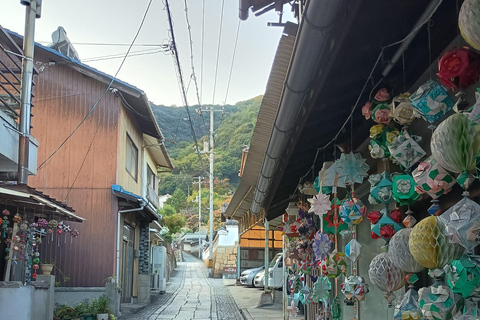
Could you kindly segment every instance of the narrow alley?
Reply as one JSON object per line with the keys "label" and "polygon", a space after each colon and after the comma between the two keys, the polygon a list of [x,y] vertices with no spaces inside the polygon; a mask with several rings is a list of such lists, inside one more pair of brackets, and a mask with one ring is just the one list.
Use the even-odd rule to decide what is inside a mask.
{"label": "narrow alley", "polygon": [[214,320],[233,320],[244,319],[238,308],[228,289],[223,283],[223,279],[214,279],[208,278],[208,270],[200,260],[186,253],[183,253],[184,262],[178,262],[178,266],[172,277],[165,294],[161,295],[157,301],[138,313],[133,315],[125,315],[119,318],[122,320],[135,320],[176,319],[186,320],[190,319],[201,320],[211,319]]}

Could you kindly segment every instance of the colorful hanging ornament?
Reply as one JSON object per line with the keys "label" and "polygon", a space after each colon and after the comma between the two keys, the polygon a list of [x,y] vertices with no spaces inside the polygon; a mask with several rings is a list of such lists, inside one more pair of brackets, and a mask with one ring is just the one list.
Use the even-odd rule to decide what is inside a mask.
{"label": "colorful hanging ornament", "polygon": [[479,55],[467,47],[462,48],[457,48],[446,52],[440,59],[438,63],[438,71],[437,75],[441,83],[448,88],[453,90],[457,89],[464,90],[478,81],[480,74],[480,62]]}
{"label": "colorful hanging ornament", "polygon": [[449,117],[438,126],[432,135],[431,144],[432,155],[441,166],[446,170],[460,174],[456,181],[466,190],[472,181],[470,173],[475,170],[475,157],[478,153],[480,148],[480,138],[476,126],[473,126],[471,121],[466,114],[458,113]]}
{"label": "colorful hanging ornament", "polygon": [[369,292],[368,286],[363,278],[358,276],[351,275],[345,279],[345,280],[341,285],[341,292],[346,296],[345,303],[348,305],[353,305],[355,302],[355,300],[362,301],[365,299],[365,295]]}
{"label": "colorful hanging ornament", "polygon": [[393,98],[392,102],[390,105],[392,118],[398,123],[403,126],[407,126],[411,124],[415,119],[419,117],[416,111],[409,98],[411,94],[407,92]]}
{"label": "colorful hanging ornament", "polygon": [[314,254],[315,254],[315,261],[321,261],[325,260],[328,256],[330,252],[331,248],[331,242],[328,236],[320,230],[315,234],[315,235],[312,246]]}
{"label": "colorful hanging ornament", "polygon": [[410,168],[424,157],[426,153],[420,146],[419,144],[421,141],[421,137],[413,135],[411,137],[408,132],[404,130],[401,135],[395,138],[389,148],[392,158],[396,161],[406,169],[410,169]]}
{"label": "colorful hanging ornament", "polygon": [[393,188],[392,188],[394,200],[400,204],[398,205],[409,205],[415,202],[420,196],[415,190],[416,184],[412,176],[405,174],[401,174],[399,175],[395,175],[392,180],[393,184]]}
{"label": "colorful hanging ornament", "polygon": [[461,309],[463,300],[460,295],[456,294],[446,285],[440,282],[436,282],[436,283],[428,287],[421,288],[419,291],[419,305],[422,311],[424,317],[428,320],[450,320],[456,312]]}
{"label": "colorful hanging ornament", "polygon": [[323,276],[325,277],[318,277],[314,285],[313,290],[313,300],[315,303],[322,302],[323,306],[324,307],[328,306],[329,293],[331,290],[331,283],[329,279],[330,278]]}
{"label": "colorful hanging ornament", "polygon": [[347,264],[345,260],[346,259],[345,254],[341,252],[337,252],[337,250],[335,250],[330,253],[325,263],[321,265],[322,273],[324,275],[326,275],[331,278],[338,278],[341,274],[345,275],[347,268]]}
{"label": "colorful hanging ornament", "polygon": [[418,276],[414,275],[407,275],[405,278],[409,285],[409,289],[402,297],[402,298],[395,307],[394,316],[394,320],[420,320],[421,318],[422,312],[418,304],[418,300],[419,296],[413,285],[418,280]]}
{"label": "colorful hanging ornament", "polygon": [[311,204],[311,208],[307,211],[310,213],[312,212],[316,214],[317,216],[321,217],[327,213],[331,208],[331,204],[330,197],[327,195],[320,192],[312,198],[307,199],[310,204]]}
{"label": "colorful hanging ornament", "polygon": [[478,319],[480,316],[480,309],[479,307],[480,303],[480,299],[478,298],[472,298],[464,300],[464,304],[462,308],[459,309],[452,319],[455,320],[469,320]]}
{"label": "colorful hanging ornament", "polygon": [[295,306],[295,302],[293,298],[289,306],[287,306],[287,307],[289,314],[290,317],[297,317],[297,315],[299,311],[298,307]]}
{"label": "colorful hanging ornament", "polygon": [[[332,161],[327,161],[323,163],[323,167],[319,173],[319,177],[322,193],[327,194],[328,194],[332,193],[333,187],[335,183],[335,177],[337,173],[336,174],[335,167],[335,163]],[[342,179],[337,179],[337,183],[336,186],[340,188],[345,188],[345,184]]]}
{"label": "colorful hanging ornament", "polygon": [[356,225],[362,222],[367,213],[367,209],[365,205],[358,199],[356,197],[345,200],[342,204],[339,211],[340,216],[343,220],[343,221],[349,225]]}
{"label": "colorful hanging ornament", "polygon": [[358,259],[361,253],[361,245],[356,239],[352,239],[345,247],[345,254],[351,261],[355,263]]}
{"label": "colorful hanging ornament", "polygon": [[[394,220],[391,216],[390,211],[388,207],[384,207],[380,212],[380,218],[374,223],[372,223],[371,228],[372,233],[373,233],[379,237],[383,238],[384,240],[389,241],[395,233],[403,229],[403,226],[399,224],[400,220],[400,215],[393,211],[394,215]],[[371,221],[375,220],[372,217],[372,220],[368,219]]]}
{"label": "colorful hanging ornament", "polygon": [[417,193],[421,194],[426,193],[434,199],[436,199],[442,195],[449,192],[456,181],[454,177],[450,174],[438,164],[434,157],[430,157],[419,164],[417,168],[412,172],[413,177],[417,185],[416,188]]}
{"label": "colorful hanging ornament", "polygon": [[13,222],[16,223],[20,223],[21,221],[21,217],[19,215],[15,215],[12,219]]}
{"label": "colorful hanging ornament", "polygon": [[335,210],[339,211],[341,206],[341,202],[337,199],[333,199],[331,203],[331,210],[323,217],[324,223],[323,222],[324,231],[325,233],[330,234],[337,234],[341,231],[349,228],[348,227],[348,226],[341,218],[339,214],[335,219]]}
{"label": "colorful hanging ornament", "polygon": [[337,159],[334,165],[334,169],[338,176],[338,181],[340,181],[346,185],[352,185],[355,183],[362,183],[364,178],[368,176],[367,170],[368,172],[369,167],[366,163],[366,159],[362,158],[360,153],[347,153],[342,153],[340,159]]}
{"label": "colorful hanging ornament", "polygon": [[408,273],[415,273],[420,272],[426,268],[416,261],[412,255],[409,248],[409,240],[412,229],[410,228],[406,228],[399,231],[390,239],[388,252],[391,260],[393,264],[401,270]]}
{"label": "colorful hanging ornament", "polygon": [[452,292],[462,295],[463,298],[469,298],[471,297],[480,298],[480,261],[478,257],[463,255],[460,259],[451,261],[449,265],[445,266],[446,278],[447,285],[454,291]]}
{"label": "colorful hanging ornament", "polygon": [[430,216],[419,222],[411,231],[409,241],[409,248],[411,253],[415,260],[425,267],[432,269],[436,268],[441,269],[442,268],[453,259],[457,259],[462,255],[464,251],[463,247],[457,244],[451,243],[445,233],[445,227],[441,222],[439,218],[435,216]]}
{"label": "colorful hanging ornament", "polygon": [[454,104],[453,100],[448,95],[444,87],[436,81],[428,80],[427,82],[419,87],[415,93],[410,96],[410,100],[415,108],[427,122],[433,123],[441,118],[453,108]]}
{"label": "colorful hanging ornament", "polygon": [[461,34],[465,41],[469,43],[474,49],[480,50],[480,0],[465,0],[462,5],[459,14],[458,22]]}
{"label": "colorful hanging ornament", "polygon": [[386,170],[381,174],[374,174],[370,175],[369,179],[370,185],[371,183],[370,190],[370,194],[371,196],[378,205],[378,203],[389,204],[393,199],[392,187],[393,183],[390,174]]}
{"label": "colorful hanging ornament", "polygon": [[449,237],[450,241],[461,245],[467,249],[467,251],[472,252],[475,247],[480,244],[480,242],[468,240],[468,232],[471,228],[476,226],[480,221],[480,205],[466,197],[465,197],[451,207],[444,213],[439,218],[445,226],[445,234]]}
{"label": "colorful hanging ornament", "polygon": [[375,285],[381,290],[386,292],[385,298],[388,302],[389,307],[391,307],[392,303],[395,298],[395,294],[392,292],[401,288],[405,284],[403,271],[396,267],[393,263],[389,256],[388,252],[383,252],[373,258],[370,264],[368,273],[371,282]]}

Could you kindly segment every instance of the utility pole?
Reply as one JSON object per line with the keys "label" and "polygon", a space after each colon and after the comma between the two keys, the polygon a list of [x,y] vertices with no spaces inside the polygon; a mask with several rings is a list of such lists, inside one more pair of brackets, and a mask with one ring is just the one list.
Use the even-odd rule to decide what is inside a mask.
{"label": "utility pole", "polygon": [[201,176],[199,176],[198,179],[198,206],[199,224],[198,232],[199,234],[199,259],[201,259]]}
{"label": "utility pole", "polygon": [[[213,106],[209,107],[211,108],[203,110],[210,113],[210,129],[209,133],[210,137],[209,151],[208,149],[210,163],[209,182],[209,245],[209,262],[208,266],[209,272],[209,277],[213,277],[213,214],[213,187],[214,177],[213,173],[214,155],[214,112],[218,111],[222,111],[222,117],[224,114],[224,107],[220,110],[214,110]],[[199,107],[196,111],[200,116],[203,111]]]}
{"label": "utility pole", "polygon": [[32,92],[34,47],[35,19],[40,18],[41,12],[41,0],[21,0],[20,3],[26,6],[25,23],[25,32],[23,42],[23,51],[21,81],[21,91],[20,128],[18,163],[18,176],[17,180],[18,184],[26,185],[28,181],[29,144],[31,120],[31,102]]}

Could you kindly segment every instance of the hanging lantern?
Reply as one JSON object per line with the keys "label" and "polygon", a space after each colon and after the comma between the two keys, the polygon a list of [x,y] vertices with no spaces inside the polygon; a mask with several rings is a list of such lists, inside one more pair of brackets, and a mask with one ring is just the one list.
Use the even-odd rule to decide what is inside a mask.
{"label": "hanging lantern", "polygon": [[360,153],[347,153],[342,153],[340,159],[336,160],[336,161],[333,167],[335,171],[338,175],[338,181],[342,181],[343,185],[352,185],[355,183],[362,183],[364,178],[368,176],[367,170],[368,172],[369,167],[366,163],[366,159],[363,159]]}
{"label": "hanging lantern", "polygon": [[450,265],[445,266],[447,284],[452,289],[454,293],[461,294],[463,298],[469,298],[471,297],[480,298],[480,261],[478,257],[463,255],[460,259],[451,261]]}
{"label": "hanging lantern", "polygon": [[409,248],[411,253],[415,260],[425,267],[431,269],[438,268],[442,268],[453,259],[458,259],[463,253],[464,249],[459,245],[450,242],[444,232],[445,228],[438,217],[430,216],[419,222],[411,231],[409,241]]}
{"label": "hanging lantern", "polygon": [[394,200],[400,204],[398,205],[409,205],[415,202],[420,196],[415,190],[416,184],[412,176],[405,174],[400,174],[402,175],[397,175],[393,177],[393,188],[392,188]]}
{"label": "hanging lantern", "polygon": [[399,231],[392,237],[389,244],[389,248],[388,252],[391,260],[393,264],[401,270],[408,273],[416,273],[421,271],[425,269],[425,267],[416,261],[410,252],[409,245],[409,240],[412,229],[411,228],[407,228]]}
{"label": "hanging lantern", "polygon": [[458,243],[467,249],[467,251],[472,252],[475,247],[480,243],[476,241],[476,237],[470,240],[468,239],[469,232],[478,227],[480,220],[480,205],[466,197],[464,198],[451,207],[444,213],[439,218],[446,227],[445,230],[445,234],[449,237],[451,242]]}
{"label": "hanging lantern", "polygon": [[462,5],[459,14],[459,27],[463,38],[473,47],[478,50],[480,50],[480,0],[465,0]]}
{"label": "hanging lantern", "polygon": [[412,95],[408,92],[395,97],[394,97],[390,107],[392,111],[392,116],[393,120],[403,126],[407,126],[411,124],[415,119],[419,117],[414,108],[409,98]]}
{"label": "hanging lantern", "polygon": [[433,123],[441,118],[453,108],[454,104],[453,100],[448,95],[444,87],[436,81],[428,80],[427,82],[419,87],[415,93],[410,96],[410,100],[415,108],[427,122]]}
{"label": "hanging lantern", "polygon": [[389,148],[392,157],[396,161],[406,169],[410,169],[410,168],[424,157],[426,153],[420,146],[421,138],[420,136],[410,136],[407,131],[403,131],[401,135],[393,139],[393,141]]}
{"label": "hanging lantern", "polygon": [[384,252],[374,257],[370,264],[368,273],[371,282],[376,285],[379,289],[386,292],[385,298],[388,302],[390,307],[392,306],[392,302],[395,298],[395,294],[392,292],[401,288],[405,283],[404,276],[404,272],[395,266],[390,258],[388,252]]}
{"label": "hanging lantern", "polygon": [[362,222],[364,217],[366,216],[367,210],[366,206],[357,198],[352,198],[344,201],[341,206],[339,212],[340,216],[343,220],[343,221],[349,225],[357,225]]}
{"label": "hanging lantern", "polygon": [[446,285],[440,282],[436,282],[436,283],[428,287],[421,288],[419,291],[419,305],[422,311],[424,317],[428,320],[450,320],[457,311],[461,309],[463,300],[460,295],[456,294]]}
{"label": "hanging lantern", "polygon": [[356,239],[352,239],[345,247],[345,254],[352,262],[356,262],[358,259],[360,255],[361,251],[361,245]]}
{"label": "hanging lantern", "polygon": [[475,171],[475,157],[478,153],[480,148],[480,137],[478,133],[477,126],[473,126],[467,114],[458,113],[449,117],[438,126],[432,135],[431,144],[432,155],[443,168],[451,172],[460,173],[457,182],[466,190],[473,180],[469,172]]}

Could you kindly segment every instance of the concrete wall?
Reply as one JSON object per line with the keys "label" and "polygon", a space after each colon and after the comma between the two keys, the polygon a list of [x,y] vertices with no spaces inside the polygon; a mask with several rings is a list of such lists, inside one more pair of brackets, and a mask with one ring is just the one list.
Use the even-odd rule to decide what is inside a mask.
{"label": "concrete wall", "polygon": [[70,306],[76,305],[86,299],[90,300],[99,298],[102,295],[106,293],[105,287],[55,287],[54,297],[55,303],[62,304],[66,304]]}
{"label": "concrete wall", "polygon": [[1,319],[53,319],[54,299],[53,300],[55,276],[39,275],[36,281],[31,283],[31,285],[23,286],[21,282],[0,282],[0,309]]}

